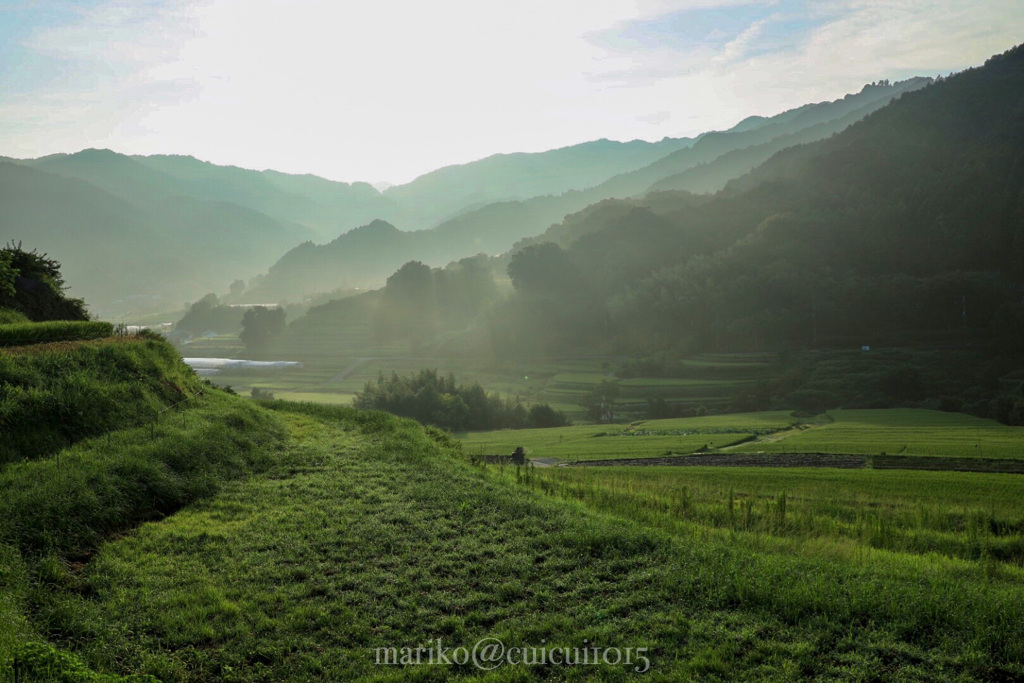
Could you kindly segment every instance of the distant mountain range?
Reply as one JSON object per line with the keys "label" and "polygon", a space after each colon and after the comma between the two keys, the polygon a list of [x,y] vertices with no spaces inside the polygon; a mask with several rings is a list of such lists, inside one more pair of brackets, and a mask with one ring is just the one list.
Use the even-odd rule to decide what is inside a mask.
{"label": "distant mountain range", "polygon": [[467,164],[443,168],[382,192],[367,183],[341,183],[313,176],[219,166],[185,156],[131,156],[95,149],[28,160],[0,159],[0,241],[16,240],[61,260],[75,296],[85,296],[103,314],[176,306],[209,291],[224,292],[230,282],[266,271],[251,287],[253,296],[278,300],[346,286],[377,286],[403,262],[413,258],[438,265],[475,253],[499,253],[585,207],[606,198],[640,196],[653,189],[715,190],[783,148],[832,134],[903,93],[924,86],[928,79],[914,79],[893,85],[872,86],[836,102],[809,105],[769,118],[752,117],[726,132],[654,142],[600,140],[535,154],[500,154]]}
{"label": "distant mountain range", "polygon": [[[583,190],[571,189],[560,194],[549,193],[524,200],[496,202],[466,211],[428,231],[402,232],[390,223],[378,220],[320,246],[308,242],[295,248],[273,265],[258,287],[259,296],[295,298],[314,291],[328,291],[341,286],[374,286],[411,258],[436,266],[477,253],[497,254],[508,250],[517,240],[539,234],[568,215],[607,198],[642,196],[652,190],[687,188],[694,192],[714,192],[785,147],[824,138],[841,130],[898,97],[929,84],[932,79],[916,78],[890,85],[869,85],[858,93],[836,101],[807,105],[769,118],[749,118],[730,131],[709,133],[687,144],[677,140],[660,143],[673,150],[641,168],[625,171]],[[422,188],[434,186],[440,178],[472,177],[476,165],[438,170],[407,186],[393,188],[386,195],[396,196],[411,186]],[[600,155],[596,152],[616,143],[601,141],[571,148],[577,158]],[[480,162],[482,172],[499,161],[497,156]],[[550,159],[565,158],[568,150],[554,150]],[[618,146],[617,155],[626,151]]]}
{"label": "distant mountain range", "polygon": [[[674,349],[769,349],[891,343],[912,337],[933,344],[947,338],[967,335],[1018,350],[1024,326],[1024,47],[1019,47],[971,69],[904,96],[831,137],[784,148],[713,196],[673,190],[595,204],[519,245],[520,249],[554,242],[565,253],[558,266],[567,293],[590,292],[589,320],[604,321],[596,338],[627,354]],[[693,183],[713,184],[705,177],[685,173],[660,180],[656,187],[697,189]],[[536,325],[509,315],[510,333],[491,335],[516,344],[515,330],[536,330]],[[735,168],[728,152],[705,168]],[[751,146],[737,153],[757,159],[769,148]],[[557,328],[568,313],[545,320],[542,329]],[[546,276],[540,262],[538,278]]]}

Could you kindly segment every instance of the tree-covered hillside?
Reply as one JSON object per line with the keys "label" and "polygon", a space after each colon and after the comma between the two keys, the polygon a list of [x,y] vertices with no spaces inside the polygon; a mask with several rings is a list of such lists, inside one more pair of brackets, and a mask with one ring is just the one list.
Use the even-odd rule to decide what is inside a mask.
{"label": "tree-covered hillside", "polygon": [[[500,187],[494,167],[499,158],[526,171],[532,168],[537,177],[528,182],[508,183],[508,198],[544,190],[539,180],[546,179],[548,192],[531,198],[494,201],[452,217],[431,230],[404,232],[383,221],[372,222],[322,245],[304,243],[281,258],[258,285],[258,298],[295,297],[317,291],[327,291],[340,286],[375,286],[399,266],[413,258],[436,266],[479,253],[500,254],[524,238],[531,238],[575,212],[601,200],[645,194],[653,184],[684,187],[695,192],[713,192],[785,147],[823,138],[841,130],[903,94],[924,86],[930,79],[918,78],[895,84],[866,86],[861,92],[839,100],[805,106],[727,131],[704,134],[694,142],[667,141],[656,147],[638,147],[646,156],[634,154],[631,159],[648,158],[660,149],[661,157],[642,167],[621,172],[587,189],[577,189],[567,180],[572,173],[580,174],[586,162],[594,166],[586,177],[593,179],[610,169],[609,159],[620,159],[630,147],[604,141],[536,155],[493,157],[466,166],[445,168],[404,186],[388,190],[386,197],[427,205],[431,194],[441,203],[462,192],[472,193],[481,187]],[[560,159],[567,166],[557,171],[554,163]],[[444,189],[456,185],[465,188],[459,191]],[[480,197],[466,194],[467,201]]]}
{"label": "tree-covered hillside", "polygon": [[[965,330],[1003,339],[1020,339],[1024,236],[1024,50],[1018,48],[973,69],[909,94],[829,139],[785,150],[708,201],[683,193],[654,193],[641,200],[600,204],[552,229],[543,237],[557,242],[572,270],[557,264],[566,291],[592,291],[589,319],[610,322],[590,343],[613,341],[616,348],[637,353],[669,348],[765,349],[881,343],[919,332],[932,332],[933,343],[943,343],[944,334]],[[554,335],[562,327],[580,344],[579,330],[558,313],[540,322],[531,309],[524,320],[512,320],[511,330],[530,330],[532,322]],[[526,286],[518,288],[520,300],[531,297]]]}

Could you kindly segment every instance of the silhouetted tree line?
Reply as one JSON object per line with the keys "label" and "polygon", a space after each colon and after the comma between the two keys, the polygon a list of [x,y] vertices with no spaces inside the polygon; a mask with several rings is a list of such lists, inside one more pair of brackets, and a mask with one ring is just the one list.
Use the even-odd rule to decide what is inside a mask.
{"label": "silhouetted tree line", "polygon": [[222,305],[216,294],[209,293],[189,307],[185,315],[176,325],[176,329],[199,335],[209,331],[225,334],[234,332],[240,329],[243,313],[243,309]]}
{"label": "silhouetted tree line", "polygon": [[442,376],[434,369],[425,369],[407,376],[399,376],[396,372],[387,378],[382,374],[373,382],[367,382],[362,392],[356,394],[354,404],[357,408],[381,410],[453,431],[534,428],[563,426],[569,423],[565,415],[546,404],[534,404],[528,410],[518,398],[504,398],[497,394],[488,394],[478,382],[468,385],[457,383],[453,374]]}
{"label": "silhouetted tree line", "polygon": [[761,350],[846,347],[883,343],[939,343],[965,334],[1001,348],[1016,348],[1024,322],[1024,129],[1014,112],[1024,111],[1024,49],[1016,48],[984,65],[909,94],[829,139],[788,149],[713,197],[698,202],[688,193],[659,192],[642,199],[600,205],[548,232],[553,243],[531,245],[513,255],[507,266],[516,294],[489,318],[492,337],[511,351],[529,346],[552,353],[578,352],[583,348],[647,355],[660,351]]}
{"label": "silhouetted tree line", "polygon": [[418,261],[410,261],[389,277],[378,301],[372,323],[373,336],[379,341],[411,341],[415,343],[426,342],[442,331],[464,328],[476,318],[482,308],[497,297],[497,287],[494,281],[493,272],[485,257],[480,256],[463,259],[443,269],[429,267]]}
{"label": "silhouetted tree line", "polygon": [[238,336],[249,349],[258,350],[264,347],[285,330],[286,311],[280,307],[269,307],[258,306],[246,309],[241,321],[242,329]]}

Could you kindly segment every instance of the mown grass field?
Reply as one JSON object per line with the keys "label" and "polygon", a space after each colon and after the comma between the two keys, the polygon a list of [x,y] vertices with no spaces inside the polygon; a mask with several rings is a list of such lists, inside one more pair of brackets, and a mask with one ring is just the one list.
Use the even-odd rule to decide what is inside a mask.
{"label": "mown grass field", "polygon": [[546,429],[506,430],[458,434],[467,453],[496,455],[508,454],[521,445],[529,458],[553,458],[568,461],[653,457],[675,454],[679,455],[724,447],[788,428],[798,421],[787,411],[770,412],[656,420],[637,421],[626,425],[584,425]]}
{"label": "mown grass field", "polygon": [[994,421],[963,414],[914,409],[891,409],[887,410],[830,410],[826,415],[827,422],[771,442],[742,444],[733,450],[744,452],[811,452],[1001,458],[1024,459],[1024,428],[1003,425]]}
{"label": "mown grass field", "polygon": [[[1017,636],[1024,609],[1021,570],[1016,560],[887,549],[829,533],[798,535],[787,529],[801,517],[797,492],[824,501],[849,482],[835,482],[831,489],[793,478],[785,512],[772,527],[744,530],[650,505],[654,489],[639,481],[627,493],[642,504],[612,505],[619,493],[578,497],[572,471],[473,467],[442,434],[381,414],[279,402],[292,442],[268,470],[227,485],[220,493],[104,546],[84,569],[58,571],[50,581],[47,608],[29,621],[41,634],[75,654],[92,671],[154,675],[166,681],[375,680],[624,680],[632,674],[623,666],[517,665],[485,673],[469,665],[378,666],[375,647],[423,645],[438,638],[452,648],[492,636],[512,645],[649,647],[652,665],[644,680],[831,679],[866,680],[1009,680],[1024,675],[1024,645]],[[877,494],[869,481],[859,482],[856,494],[875,501],[912,500],[915,483]],[[708,477],[707,487],[690,482],[695,509],[723,505],[712,495],[712,473],[690,473]],[[965,505],[986,508],[987,483],[979,479],[957,494]],[[995,516],[1020,518],[1019,492],[1003,489]],[[928,480],[919,490],[943,493]],[[770,486],[762,492],[777,507]]]}

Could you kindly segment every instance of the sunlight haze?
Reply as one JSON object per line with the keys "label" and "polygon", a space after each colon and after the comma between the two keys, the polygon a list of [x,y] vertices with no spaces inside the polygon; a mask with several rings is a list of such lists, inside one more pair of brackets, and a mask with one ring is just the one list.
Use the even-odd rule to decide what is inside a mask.
{"label": "sunlight haze", "polygon": [[475,0],[286,3],[275,0],[207,0],[199,2],[2,2],[0,10],[0,155],[23,158],[98,146],[130,154],[189,154],[215,163],[321,175],[336,180],[401,183],[429,170],[502,152],[540,151],[600,138],[657,140],[725,128],[752,114],[770,115],[803,103],[837,98],[872,81],[958,71],[1013,43],[1023,33],[1024,17],[1013,0],[981,3],[907,1],[761,2],[578,0],[479,3]]}

